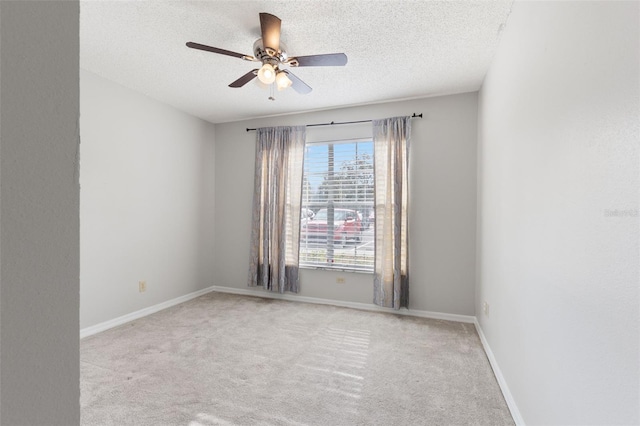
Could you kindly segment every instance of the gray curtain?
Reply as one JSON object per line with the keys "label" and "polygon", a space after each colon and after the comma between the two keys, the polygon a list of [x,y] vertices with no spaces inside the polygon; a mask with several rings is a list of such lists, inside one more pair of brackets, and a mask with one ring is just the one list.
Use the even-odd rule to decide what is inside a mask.
{"label": "gray curtain", "polygon": [[250,257],[249,286],[262,286],[267,290],[282,293],[286,291],[299,292],[298,259],[303,163],[305,139],[305,126],[297,127],[278,127],[257,129]]}
{"label": "gray curtain", "polygon": [[408,259],[408,155],[410,136],[410,117],[396,117],[373,121],[375,193],[375,255],[374,278],[374,303],[381,306],[397,309],[408,306],[409,290]]}

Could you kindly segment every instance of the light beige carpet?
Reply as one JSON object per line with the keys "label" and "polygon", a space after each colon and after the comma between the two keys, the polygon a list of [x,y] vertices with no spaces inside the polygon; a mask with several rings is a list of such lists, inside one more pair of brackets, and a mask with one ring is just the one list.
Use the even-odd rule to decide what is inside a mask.
{"label": "light beige carpet", "polygon": [[82,425],[475,425],[504,425],[513,423],[473,325],[326,306],[216,293],[211,293],[186,303],[85,339],[81,343],[81,393]]}

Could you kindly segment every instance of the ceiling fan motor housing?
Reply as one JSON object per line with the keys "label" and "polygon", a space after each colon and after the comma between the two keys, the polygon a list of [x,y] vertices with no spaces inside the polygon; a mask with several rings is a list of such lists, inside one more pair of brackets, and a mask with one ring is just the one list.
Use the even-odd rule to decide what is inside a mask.
{"label": "ceiling fan motor housing", "polygon": [[264,48],[263,45],[262,39],[257,39],[254,43],[253,47],[254,57],[261,61],[263,64],[268,63],[275,67],[276,67],[282,63],[286,63],[288,56],[286,52],[286,45],[280,41],[280,49],[276,51],[270,48]]}

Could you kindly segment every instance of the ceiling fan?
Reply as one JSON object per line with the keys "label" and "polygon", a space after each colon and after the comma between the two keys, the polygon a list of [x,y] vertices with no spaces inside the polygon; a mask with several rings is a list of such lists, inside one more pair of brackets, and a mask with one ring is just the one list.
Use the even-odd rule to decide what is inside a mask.
{"label": "ceiling fan", "polygon": [[263,63],[261,67],[250,71],[229,85],[229,87],[236,88],[242,87],[256,77],[263,83],[269,85],[275,82],[279,91],[291,87],[298,93],[307,94],[313,89],[297,77],[287,68],[292,67],[321,66],[344,66],[347,62],[347,56],[343,53],[325,54],[305,56],[290,57],[286,50],[286,46],[280,41],[281,21],[278,17],[268,13],[260,13],[261,38],[255,41],[253,47],[254,56],[247,55],[227,50],[187,41],[186,46],[192,48],[239,58],[248,61]]}

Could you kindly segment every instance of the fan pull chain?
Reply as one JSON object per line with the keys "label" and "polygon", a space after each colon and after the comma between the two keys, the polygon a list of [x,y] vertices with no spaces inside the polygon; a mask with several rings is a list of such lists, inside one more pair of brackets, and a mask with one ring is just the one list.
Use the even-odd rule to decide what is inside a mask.
{"label": "fan pull chain", "polygon": [[273,83],[269,85],[270,93],[269,100],[274,101],[276,100],[274,96],[275,95],[274,91],[274,87],[275,83]]}

